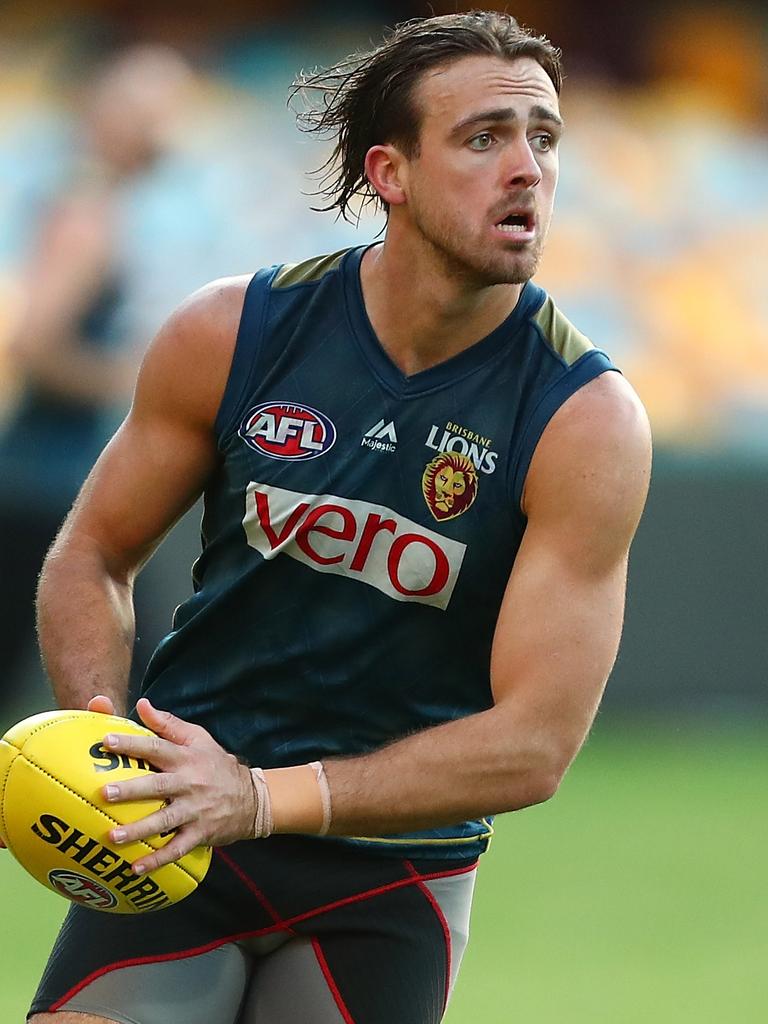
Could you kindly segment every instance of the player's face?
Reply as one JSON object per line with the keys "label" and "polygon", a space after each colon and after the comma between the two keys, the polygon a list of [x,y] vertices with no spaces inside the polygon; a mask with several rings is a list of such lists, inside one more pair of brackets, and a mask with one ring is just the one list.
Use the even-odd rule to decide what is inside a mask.
{"label": "player's face", "polygon": [[415,98],[422,115],[418,155],[406,162],[405,215],[451,273],[483,285],[526,282],[537,270],[550,223],[558,174],[558,143],[562,127],[556,91],[545,70],[532,58],[520,58],[511,62],[496,57],[471,56],[427,74],[416,88]]}

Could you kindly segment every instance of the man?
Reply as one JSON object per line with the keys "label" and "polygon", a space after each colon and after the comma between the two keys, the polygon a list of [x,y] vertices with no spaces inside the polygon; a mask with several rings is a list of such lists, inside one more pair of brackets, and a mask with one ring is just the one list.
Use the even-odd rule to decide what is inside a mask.
{"label": "man", "polygon": [[375,197],[389,213],[384,243],[205,287],[172,316],[145,356],[131,413],[98,462],[46,562],[38,599],[43,654],[61,705],[122,711],[132,642],[131,581],[165,531],[204,489],[203,551],[194,571],[196,589],[150,664],[137,712],[158,738],[105,737],[110,749],[147,758],[160,770],[151,777],[104,789],[113,801],[162,795],[165,809],[109,835],[118,844],[173,830],[169,844],[133,863],[140,874],[205,843],[219,848],[205,882],[191,897],[160,915],[123,919],[72,909],[33,1005],[35,1023],[154,1022],[422,1024],[441,1020],[465,941],[475,864],[490,835],[488,816],[549,799],[585,738],[616,654],[622,619],[628,549],[644,503],[651,459],[647,419],[629,385],[532,282],[550,222],[558,171],[560,54],[504,14],[442,16],[401,26],[376,51],[302,83],[323,93],[324,105],[308,124],[338,130],[337,173],[328,194],[343,213],[353,196]]}
{"label": "man", "polygon": [[127,197],[167,150],[169,131],[181,110],[191,71],[175,51],[159,46],[141,46],[122,51],[105,61],[87,84],[67,188],[52,198],[23,281],[27,299],[9,348],[10,364],[22,387],[18,399],[0,430],[0,640],[4,663],[4,684],[0,691],[0,713],[5,714],[16,696],[14,688],[34,643],[34,594],[41,563],[89,471],[130,399],[140,356],[138,346],[126,335],[125,312],[130,289],[121,255],[125,247],[122,209]]}

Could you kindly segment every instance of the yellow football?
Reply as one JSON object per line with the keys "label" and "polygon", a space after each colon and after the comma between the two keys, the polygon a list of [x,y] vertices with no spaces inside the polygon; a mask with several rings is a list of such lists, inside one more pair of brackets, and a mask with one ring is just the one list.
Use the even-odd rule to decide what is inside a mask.
{"label": "yellow football", "polygon": [[87,711],[65,710],[37,714],[13,726],[0,741],[0,837],[23,867],[43,885],[73,901],[101,911],[132,914],[158,910],[176,903],[191,893],[207,873],[211,858],[211,848],[197,848],[176,862],[139,877],[129,867],[139,857],[162,847],[170,838],[170,834],[115,847],[107,837],[110,829],[145,816],[162,806],[160,799],[110,804],[101,793],[106,783],[123,781],[154,770],[146,761],[107,751],[101,743],[107,732],[151,736],[150,730],[127,719]]}

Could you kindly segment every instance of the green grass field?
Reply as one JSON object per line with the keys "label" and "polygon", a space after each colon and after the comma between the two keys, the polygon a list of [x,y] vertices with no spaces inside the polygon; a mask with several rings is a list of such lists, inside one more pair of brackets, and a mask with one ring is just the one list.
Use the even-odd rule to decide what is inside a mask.
{"label": "green grass field", "polygon": [[[765,866],[768,844],[768,731],[757,727],[732,729],[620,726],[603,722],[579,758],[554,801],[498,820],[496,840],[481,867],[471,943],[445,1024],[764,1024],[768,1019],[768,889]],[[0,856],[2,913],[0,1023],[20,1024],[65,904],[27,877],[8,854]]]}

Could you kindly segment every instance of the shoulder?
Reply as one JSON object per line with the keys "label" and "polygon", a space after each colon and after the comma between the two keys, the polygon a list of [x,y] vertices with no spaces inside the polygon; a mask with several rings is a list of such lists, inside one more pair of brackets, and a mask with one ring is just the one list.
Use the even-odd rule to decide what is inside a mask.
{"label": "shoulder", "polygon": [[617,537],[619,542],[633,534],[643,508],[649,483],[651,462],[651,435],[648,417],[638,396],[623,376],[616,372],[605,372],[576,391],[557,411],[544,431],[533,457],[524,492],[524,509],[527,515],[554,521],[566,521],[587,536],[599,530]]}
{"label": "shoulder", "polygon": [[253,276],[243,275],[214,280],[189,295],[171,314],[159,333],[164,337],[184,336],[189,341],[196,337],[204,344],[234,342],[231,334],[236,334],[242,312],[246,291]]}
{"label": "shoulder", "polygon": [[252,275],[216,279],[192,293],[169,316],[147,349],[139,374],[135,401],[162,399],[168,408],[179,407],[207,424],[213,424],[229,375],[246,293]]}
{"label": "shoulder", "polygon": [[558,442],[569,447],[587,443],[592,450],[615,446],[631,449],[637,444],[644,450],[650,443],[650,427],[647,415],[639,396],[621,373],[607,370],[585,384],[571,395],[553,417],[542,439],[551,444]]}

